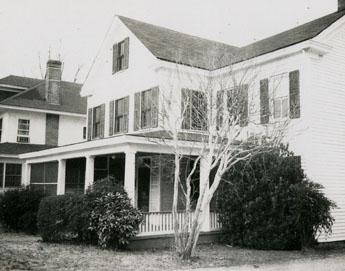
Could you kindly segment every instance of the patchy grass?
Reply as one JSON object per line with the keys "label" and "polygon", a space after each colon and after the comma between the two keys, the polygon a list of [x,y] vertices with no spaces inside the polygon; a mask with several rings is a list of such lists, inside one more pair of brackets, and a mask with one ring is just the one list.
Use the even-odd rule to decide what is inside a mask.
{"label": "patchy grass", "polygon": [[96,247],[90,246],[63,244],[56,244],[42,243],[40,237],[20,234],[8,233],[0,234],[0,270],[109,270],[162,270],[189,269],[201,267],[230,266],[245,265],[243,264],[255,265],[271,263],[278,263],[295,260],[305,260],[325,258],[343,255],[345,256],[345,245],[329,246],[303,252],[299,251],[263,251],[235,248],[224,245],[201,245],[198,249],[198,257],[188,262],[181,262],[174,254],[171,250],[120,251],[108,250],[103,250]]}

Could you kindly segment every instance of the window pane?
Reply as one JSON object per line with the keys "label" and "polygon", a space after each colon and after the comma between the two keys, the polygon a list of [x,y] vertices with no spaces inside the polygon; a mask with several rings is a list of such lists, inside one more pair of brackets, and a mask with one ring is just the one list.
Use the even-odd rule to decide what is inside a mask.
{"label": "window pane", "polygon": [[5,186],[6,187],[17,187],[21,186],[21,171],[22,165],[20,164],[6,164]]}

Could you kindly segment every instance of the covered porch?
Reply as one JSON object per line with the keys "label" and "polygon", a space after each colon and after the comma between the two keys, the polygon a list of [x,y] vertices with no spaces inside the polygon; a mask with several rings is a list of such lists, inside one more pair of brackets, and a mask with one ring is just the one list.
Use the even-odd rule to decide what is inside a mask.
{"label": "covered porch", "polygon": [[[167,146],[159,146],[143,137],[122,135],[122,136],[66,146],[31,154],[25,154],[24,175],[25,184],[45,191],[49,194],[82,193],[86,191],[89,186],[101,179],[112,178],[118,183],[123,185],[134,205],[144,213],[144,219],[139,228],[139,236],[147,236],[173,233],[172,215],[171,211],[173,194],[173,157],[171,148]],[[218,215],[209,208],[205,213],[204,224],[202,230],[206,232],[219,230]],[[200,182],[206,179],[202,159],[193,179],[193,196],[197,197]],[[182,199],[179,203],[180,212],[178,219],[182,225],[184,218]],[[189,167],[188,162],[184,161],[185,170]],[[192,153],[190,149],[186,149],[186,155]]]}

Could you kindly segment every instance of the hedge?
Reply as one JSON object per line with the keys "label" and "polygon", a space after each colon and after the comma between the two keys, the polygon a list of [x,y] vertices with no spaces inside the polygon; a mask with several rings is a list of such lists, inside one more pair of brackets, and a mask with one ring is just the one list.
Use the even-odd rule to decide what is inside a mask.
{"label": "hedge", "polygon": [[37,233],[37,225],[36,217],[40,202],[44,195],[41,191],[30,190],[30,188],[19,188],[21,189],[8,190],[1,194],[0,195],[0,223],[6,228],[10,230],[18,231],[22,231],[28,233]]}

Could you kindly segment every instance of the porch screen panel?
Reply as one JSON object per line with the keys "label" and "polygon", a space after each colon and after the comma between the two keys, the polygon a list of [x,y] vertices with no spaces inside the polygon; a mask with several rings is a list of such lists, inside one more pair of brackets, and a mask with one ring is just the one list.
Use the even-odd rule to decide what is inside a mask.
{"label": "porch screen panel", "polygon": [[56,195],[57,191],[57,182],[58,162],[56,161],[52,162],[32,164],[31,166],[30,181],[30,187],[35,190],[39,190],[43,191],[45,195]]}

